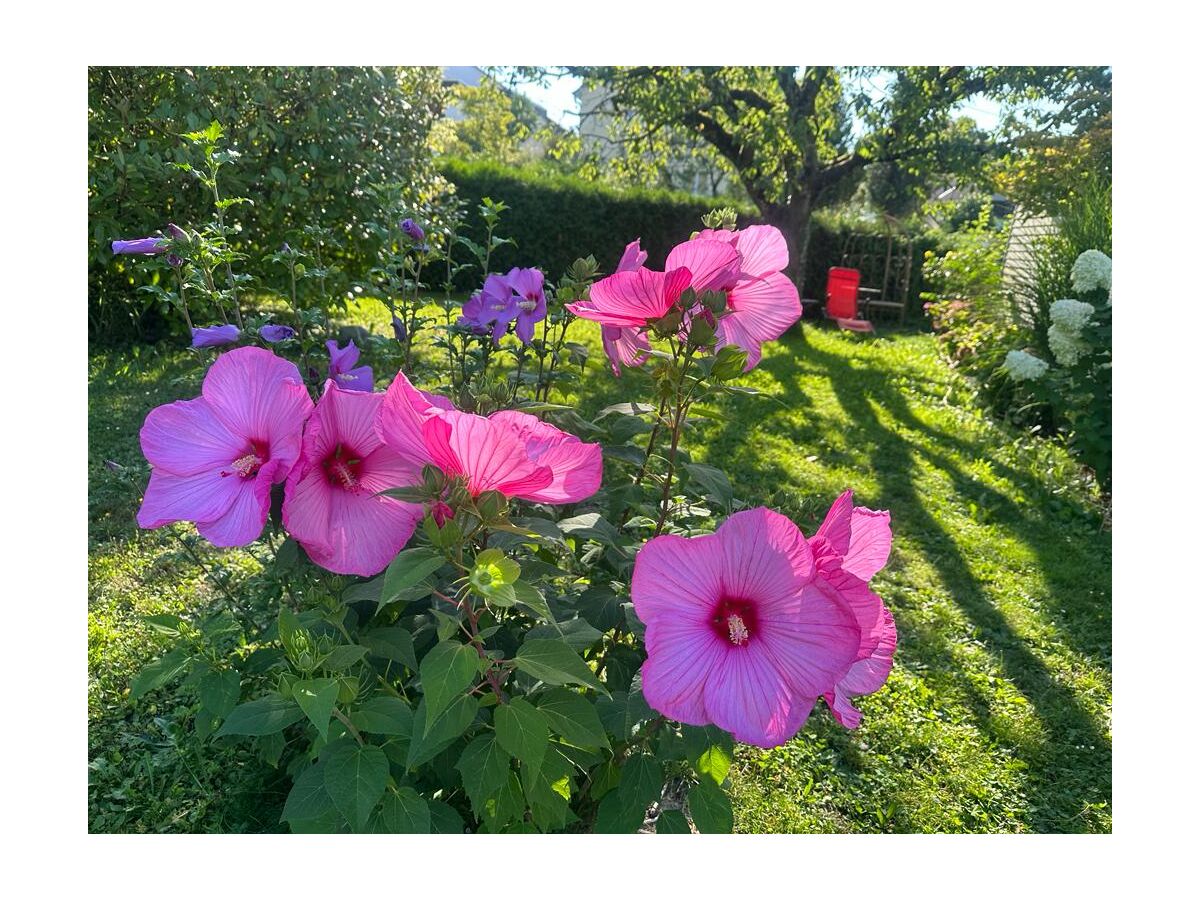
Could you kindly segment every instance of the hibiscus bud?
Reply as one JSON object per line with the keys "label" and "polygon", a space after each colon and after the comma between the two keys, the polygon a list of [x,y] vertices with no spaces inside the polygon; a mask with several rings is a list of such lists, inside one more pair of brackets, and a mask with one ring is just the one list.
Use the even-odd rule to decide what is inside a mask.
{"label": "hibiscus bud", "polygon": [[167,241],[160,237],[148,237],[139,239],[124,241],[112,241],[111,246],[112,253],[119,255],[125,254],[154,255],[161,252],[167,246]]}
{"label": "hibiscus bud", "polygon": [[186,240],[187,237],[186,232],[174,223],[168,223],[166,229],[171,238],[175,240]]}
{"label": "hibiscus bud", "polygon": [[240,335],[240,330],[232,323],[192,329],[192,348],[198,348],[219,346],[236,342]]}
{"label": "hibiscus bud", "polygon": [[291,339],[296,335],[296,330],[289,326],[274,324],[263,325],[259,330],[260,336],[266,341],[270,343],[276,343]]}
{"label": "hibiscus bud", "polygon": [[419,242],[423,240],[425,236],[424,230],[409,217],[402,221],[400,226],[405,235],[414,241]]}
{"label": "hibiscus bud", "polygon": [[406,327],[403,321],[394,315],[393,314],[391,322],[395,337],[398,342],[404,342],[407,335]]}
{"label": "hibiscus bud", "polygon": [[167,261],[169,265],[175,268],[181,267],[183,263],[183,259],[176,254],[172,253],[167,256]]}

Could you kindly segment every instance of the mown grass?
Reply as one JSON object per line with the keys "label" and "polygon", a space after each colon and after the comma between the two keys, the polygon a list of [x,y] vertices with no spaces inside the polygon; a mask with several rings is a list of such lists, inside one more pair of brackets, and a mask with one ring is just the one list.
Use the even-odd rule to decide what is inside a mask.
{"label": "mown grass", "polygon": [[[1111,830],[1111,542],[1088,481],[1060,447],[991,421],[974,405],[969,386],[944,366],[929,335],[900,333],[864,337],[808,326],[772,346],[746,383],[767,395],[727,400],[727,420],[706,424],[687,439],[694,456],[728,470],[739,500],[778,507],[811,533],[836,494],[852,486],[860,503],[891,510],[896,548],[876,587],[895,614],[900,636],[895,670],[883,690],[861,701],[865,723],[856,731],[844,731],[822,708],[792,742],[769,752],[740,746],[731,782],[738,831],[1098,832]],[[93,830],[234,831],[276,829],[282,776],[239,750],[186,740],[186,716],[153,694],[134,703],[127,698],[128,679],[163,646],[139,619],[144,614],[188,609],[214,602],[208,580],[180,541],[191,533],[186,525],[145,534],[134,527],[137,495],[103,466],[106,458],[142,470],[136,430],[153,405],[196,394],[206,360],[182,349],[145,348],[92,355],[90,378],[89,820]],[[587,416],[608,403],[645,398],[647,383],[635,373],[614,380],[601,362],[596,331],[585,323],[572,334],[594,349],[584,381],[569,399]],[[258,569],[251,551],[221,552],[197,544],[201,559],[235,581]],[[382,311],[364,303],[354,318],[384,334]]]}

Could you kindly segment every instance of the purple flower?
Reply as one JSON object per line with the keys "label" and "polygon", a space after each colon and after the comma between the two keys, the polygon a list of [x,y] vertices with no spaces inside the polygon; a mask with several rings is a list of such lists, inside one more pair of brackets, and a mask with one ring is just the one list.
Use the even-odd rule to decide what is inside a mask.
{"label": "purple flower", "polygon": [[181,257],[176,254],[172,253],[167,256],[168,264],[176,268],[181,267],[184,261]]}
{"label": "purple flower", "polygon": [[274,324],[263,325],[259,330],[260,336],[266,341],[270,343],[275,343],[291,339],[296,335],[296,330],[289,326]]}
{"label": "purple flower", "polygon": [[416,242],[422,241],[425,236],[423,229],[410,218],[407,218],[401,222],[400,228],[409,238]]}
{"label": "purple flower", "polygon": [[173,223],[168,223],[166,229],[171,238],[175,240],[186,240],[187,236],[185,231]]}
{"label": "purple flower", "polygon": [[330,356],[329,377],[342,389],[371,392],[373,388],[373,373],[370,366],[355,367],[359,357],[359,349],[351,339],[345,348],[340,348],[336,340],[330,340],[325,343]]}
{"label": "purple flower", "polygon": [[518,316],[517,298],[506,277],[494,274],[487,277],[480,295],[481,311],[478,317],[478,323],[491,326],[493,340],[498,345],[501,337],[506,333],[508,323]]}
{"label": "purple flower", "polygon": [[474,334],[480,336],[488,333],[488,326],[481,319],[483,311],[483,302],[480,292],[475,292],[461,307],[461,314],[456,323],[459,327],[467,328]]}
{"label": "purple flower", "polygon": [[192,348],[213,347],[236,342],[240,336],[240,331],[236,325],[230,324],[212,326],[192,329]]}
{"label": "purple flower", "polygon": [[407,335],[406,327],[403,320],[393,315],[391,322],[396,340],[399,342],[404,342]]}
{"label": "purple flower", "polygon": [[516,319],[515,333],[525,345],[532,340],[535,324],[545,318],[547,311],[544,290],[544,275],[540,270],[533,268],[526,269],[512,268],[505,279],[515,295]]}
{"label": "purple flower", "polygon": [[164,250],[168,243],[163,237],[147,237],[139,239],[124,241],[113,241],[111,245],[112,252],[117,255],[124,254],[156,255]]}

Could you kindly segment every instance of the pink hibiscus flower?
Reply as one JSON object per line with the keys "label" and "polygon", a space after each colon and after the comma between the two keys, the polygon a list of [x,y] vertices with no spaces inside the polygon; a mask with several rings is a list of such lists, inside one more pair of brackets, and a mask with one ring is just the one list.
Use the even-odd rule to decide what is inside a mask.
{"label": "pink hibiscus flower", "polygon": [[139,435],[143,453],[154,468],[137,519],[142,528],[155,528],[178,521],[194,521],[200,534],[217,546],[240,546],[258,538],[269,513],[271,485],[284,480],[299,456],[303,426],[314,406],[296,366],[262,348],[244,347],[220,355],[205,375],[201,397],[157,407],[149,413]]}
{"label": "pink hibiscus flower", "polygon": [[870,590],[867,583],[886,563],[891,547],[890,516],[888,512],[853,506],[853,493],[847,490],[834,503],[810,543],[820,575],[850,599],[860,626],[861,638],[856,660],[834,689],[823,694],[836,720],[848,728],[856,728],[861,720],[861,712],[851,704],[850,698],[872,693],[882,687],[890,673],[897,644],[897,633],[894,619],[879,597]]}
{"label": "pink hibiscus flower", "polygon": [[[604,350],[609,359],[614,376],[620,377],[621,365],[633,367],[642,365],[649,356],[651,349],[649,341],[642,329],[607,325],[601,325],[601,333]],[[633,271],[641,268],[648,257],[647,253],[640,248],[640,237],[627,245],[616,268],[616,272]]]}
{"label": "pink hibiscus flower", "polygon": [[[727,290],[727,312],[717,320],[717,349],[730,343],[747,351],[746,371],[757,365],[761,358],[761,344],[777,339],[801,317],[802,309],[795,284],[782,271],[790,261],[786,242],[781,232],[773,226],[756,225],[738,231],[708,230],[701,232],[696,239],[677,246],[668,258],[668,267],[672,266],[672,257],[694,243],[715,241],[727,244],[736,250],[738,257],[738,270],[734,280],[723,287],[713,286],[713,290]],[[690,257],[681,255],[678,259],[682,261]]]}
{"label": "pink hibiscus flower", "polygon": [[370,576],[383,570],[408,541],[422,514],[422,506],[376,495],[387,488],[418,484],[421,479],[420,467],[383,444],[375,432],[374,423],[384,395],[340,388],[330,379],[307,425],[299,461],[288,476],[282,514],[285,527],[319,566],[340,574]]}
{"label": "pink hibiscus flower", "polygon": [[603,465],[600,445],[583,443],[579,439],[529,415],[515,411],[498,412],[486,417],[458,411],[444,398],[423,393],[414,388],[403,373],[399,373],[385,395],[375,425],[382,442],[419,467],[431,463],[449,476],[465,478],[472,495],[495,489],[508,497],[554,504],[572,503],[585,499],[599,488]]}
{"label": "pink hibiscus flower", "polygon": [[732,514],[714,534],[691,538],[665,534],[648,541],[637,555],[632,582],[633,607],[646,626],[647,660],[642,668],[643,693],[650,706],[670,718],[691,725],[715,724],[743,742],[771,748],[788,740],[802,727],[817,698],[833,690],[856,660],[862,642],[859,621],[851,602],[833,585],[818,576],[813,550],[795,525],[784,516],[763,507]]}

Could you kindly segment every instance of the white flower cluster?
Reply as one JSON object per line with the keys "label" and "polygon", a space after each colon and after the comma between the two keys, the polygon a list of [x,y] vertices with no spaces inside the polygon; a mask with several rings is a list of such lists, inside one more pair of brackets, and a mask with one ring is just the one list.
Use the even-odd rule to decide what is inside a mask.
{"label": "white flower cluster", "polygon": [[1080,333],[1095,312],[1095,308],[1092,304],[1072,299],[1061,299],[1051,304],[1049,311],[1051,322],[1065,330],[1076,334]]}
{"label": "white flower cluster", "polygon": [[1074,264],[1071,273],[1074,290],[1084,293],[1099,290],[1111,291],[1112,259],[1099,250],[1085,250],[1077,259]]}
{"label": "white flower cluster", "polygon": [[1079,360],[1086,349],[1086,345],[1081,338],[1079,331],[1066,328],[1057,324],[1052,324],[1047,333],[1047,340],[1052,353],[1059,364],[1068,367],[1075,365]]}
{"label": "white flower cluster", "polygon": [[1023,350],[1011,350],[1006,355],[1003,367],[1014,381],[1028,381],[1040,379],[1049,369],[1049,364],[1037,357]]}

